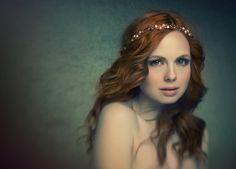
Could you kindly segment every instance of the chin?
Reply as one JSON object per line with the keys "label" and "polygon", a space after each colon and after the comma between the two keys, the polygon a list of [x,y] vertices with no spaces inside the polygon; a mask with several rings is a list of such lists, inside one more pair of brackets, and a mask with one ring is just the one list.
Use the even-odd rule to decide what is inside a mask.
{"label": "chin", "polygon": [[174,104],[181,98],[179,97],[175,97],[177,96],[173,97],[167,97],[156,99],[156,101],[162,104]]}
{"label": "chin", "polygon": [[171,101],[172,100],[165,101],[167,100],[163,101],[164,100],[160,101],[158,101],[162,104],[174,104],[178,101],[177,100]]}

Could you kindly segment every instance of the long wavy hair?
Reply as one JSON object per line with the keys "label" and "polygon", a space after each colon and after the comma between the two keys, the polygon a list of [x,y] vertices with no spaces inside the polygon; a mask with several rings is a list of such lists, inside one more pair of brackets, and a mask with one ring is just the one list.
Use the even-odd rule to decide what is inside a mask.
{"label": "long wavy hair", "polygon": [[[152,31],[144,34],[134,41],[130,41],[133,35],[140,30],[143,30],[156,24],[173,24],[179,27],[185,27],[193,32],[189,25],[176,13],[167,11],[150,11],[134,21],[125,31],[121,40],[121,50],[117,59],[101,76],[98,82],[96,99],[94,105],[88,115],[85,122],[88,129],[88,135],[87,140],[89,145],[88,147],[88,151],[93,150],[93,144],[97,123],[101,110],[106,103],[118,101],[126,101],[135,98],[140,91],[140,85],[147,75],[148,73],[147,59],[165,35],[174,30]],[[207,158],[201,148],[205,123],[203,120],[193,115],[193,112],[202,99],[207,90],[202,81],[201,74],[204,64],[205,59],[202,47],[197,37],[193,33],[193,37],[185,36],[189,42],[192,61],[191,62],[191,75],[188,87],[183,95],[174,105],[163,109],[156,121],[157,134],[151,139],[154,143],[154,138],[158,137],[158,141],[155,143],[160,165],[164,164],[166,157],[166,152],[167,142],[175,132],[179,138],[177,153],[180,161],[184,158],[185,153],[197,159],[204,159]]]}

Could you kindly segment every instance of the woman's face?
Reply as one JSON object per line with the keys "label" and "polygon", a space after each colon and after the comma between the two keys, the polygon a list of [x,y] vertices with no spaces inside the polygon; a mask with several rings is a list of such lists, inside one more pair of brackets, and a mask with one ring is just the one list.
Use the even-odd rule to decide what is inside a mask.
{"label": "woman's face", "polygon": [[142,92],[151,99],[163,104],[170,104],[174,103],[179,100],[186,90],[188,86],[189,81],[191,74],[191,69],[190,65],[191,62],[190,49],[188,41],[182,33],[177,31],[174,31],[169,33],[164,37],[156,48],[152,53],[148,59],[147,63],[149,72],[147,76],[140,86]]}

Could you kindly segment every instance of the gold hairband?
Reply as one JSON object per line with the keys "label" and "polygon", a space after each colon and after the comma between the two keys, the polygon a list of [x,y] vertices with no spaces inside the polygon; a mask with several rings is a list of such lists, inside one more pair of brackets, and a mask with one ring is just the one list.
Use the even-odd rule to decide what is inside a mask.
{"label": "gold hairband", "polygon": [[183,27],[179,27],[173,24],[169,25],[170,24],[163,24],[161,25],[154,25],[154,27],[150,27],[146,28],[143,30],[138,31],[137,33],[132,35],[132,37],[130,41],[132,42],[137,39],[143,34],[149,31],[157,30],[161,31],[162,30],[175,30],[179,31],[183,33],[189,37],[193,37],[191,31],[185,27],[181,26]]}

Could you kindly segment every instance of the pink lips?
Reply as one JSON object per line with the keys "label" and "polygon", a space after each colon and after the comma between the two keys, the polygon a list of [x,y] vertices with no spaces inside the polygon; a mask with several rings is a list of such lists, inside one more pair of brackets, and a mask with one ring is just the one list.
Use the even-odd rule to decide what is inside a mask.
{"label": "pink lips", "polygon": [[177,91],[178,88],[176,87],[165,87],[167,88],[162,88],[160,89],[162,93],[166,96],[172,96],[176,95]]}

